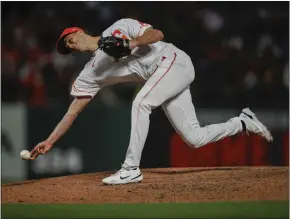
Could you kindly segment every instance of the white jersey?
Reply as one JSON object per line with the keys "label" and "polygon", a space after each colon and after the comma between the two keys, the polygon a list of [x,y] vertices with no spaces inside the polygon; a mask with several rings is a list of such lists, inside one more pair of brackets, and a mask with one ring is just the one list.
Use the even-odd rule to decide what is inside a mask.
{"label": "white jersey", "polygon": [[[76,96],[95,96],[98,91],[103,87],[109,85],[126,82],[135,82],[147,80],[156,69],[156,65],[160,60],[162,55],[167,49],[170,44],[160,41],[153,44],[135,48],[130,56],[125,57],[118,62],[113,62],[113,58],[109,56],[100,50],[96,51],[91,59],[85,66],[75,81],[72,87],[71,95]],[[129,19],[121,19],[108,28],[103,32],[102,36],[114,36],[129,39],[133,39],[144,34],[145,30],[152,27],[151,25],[139,22],[139,21],[127,18]]]}

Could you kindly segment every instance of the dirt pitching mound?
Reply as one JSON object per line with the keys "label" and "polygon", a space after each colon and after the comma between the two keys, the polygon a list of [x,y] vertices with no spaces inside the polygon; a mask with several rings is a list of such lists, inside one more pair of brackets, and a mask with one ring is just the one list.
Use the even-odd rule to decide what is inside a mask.
{"label": "dirt pitching mound", "polygon": [[289,195],[288,190],[288,181],[289,169],[286,167],[247,167],[227,168],[177,168],[155,169],[143,169],[144,179],[143,183],[112,186],[106,186],[101,183],[101,179],[111,174],[111,172],[94,173],[61,177],[7,184],[2,186],[2,203],[107,203],[151,203],[174,202],[194,202],[217,201],[261,200],[288,200]]}

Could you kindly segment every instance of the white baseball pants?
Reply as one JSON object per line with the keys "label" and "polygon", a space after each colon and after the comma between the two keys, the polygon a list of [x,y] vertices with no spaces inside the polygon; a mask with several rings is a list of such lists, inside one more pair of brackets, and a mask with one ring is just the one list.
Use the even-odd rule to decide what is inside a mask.
{"label": "white baseball pants", "polygon": [[198,148],[211,142],[215,142],[228,136],[234,135],[242,131],[242,126],[241,121],[237,116],[224,123],[209,125],[204,127],[200,127],[192,101],[189,86],[195,78],[195,73],[193,65],[189,56],[185,53],[172,45],[172,47],[165,52],[156,70],[147,81],[134,100],[132,106],[131,130],[130,141],[124,164],[130,167],[139,166],[142,152],[148,134],[151,110],[161,105],[171,123],[175,129],[189,146],[193,148]]}

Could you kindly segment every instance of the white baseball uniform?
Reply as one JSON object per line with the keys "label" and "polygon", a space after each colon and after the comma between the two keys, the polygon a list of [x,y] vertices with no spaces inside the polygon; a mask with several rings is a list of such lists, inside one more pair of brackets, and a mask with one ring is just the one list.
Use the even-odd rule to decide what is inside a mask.
{"label": "white baseball uniform", "polygon": [[[192,101],[189,87],[195,77],[195,73],[193,65],[189,56],[172,44],[160,41],[149,45],[135,48],[130,56],[126,57],[118,62],[113,62],[113,58],[104,53],[103,51],[97,50],[94,55],[81,72],[73,85],[71,93],[74,96],[95,96],[102,87],[119,83],[128,82],[137,82],[144,81],[145,83],[133,102],[132,107],[131,130],[129,147],[126,155],[125,164],[130,167],[139,166],[142,152],[148,132],[150,123],[149,116],[152,110],[161,105],[174,128],[188,144],[191,147],[200,147],[208,143],[220,140],[225,137],[230,136],[242,131],[242,124],[239,117],[235,117],[224,123],[200,127]],[[103,32],[103,36],[113,36],[132,39],[142,35],[146,29],[152,27],[151,25],[142,23],[132,19],[121,19],[115,23]]]}

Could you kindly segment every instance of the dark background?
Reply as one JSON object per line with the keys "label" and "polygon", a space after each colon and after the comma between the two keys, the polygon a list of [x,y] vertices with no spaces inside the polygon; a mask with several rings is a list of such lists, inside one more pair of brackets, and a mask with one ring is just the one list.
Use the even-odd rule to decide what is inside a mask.
{"label": "dark background", "polygon": [[[166,42],[172,43],[190,55],[196,71],[196,77],[191,86],[192,99],[197,111],[197,115],[202,125],[221,122],[238,115],[243,107],[250,106],[274,134],[274,144],[269,144],[256,136],[238,136],[191,151],[176,134],[160,108],[155,109],[151,116],[150,130],[142,158],[141,167],[193,166],[289,165],[289,127],[288,123],[289,101],[289,2],[131,2],[2,2],[1,61],[1,79],[2,105],[22,103],[27,111],[26,115],[27,127],[24,131],[27,138],[26,148],[31,149],[40,141],[44,140],[62,117],[72,99],[70,95],[71,85],[88,60],[90,54],[75,54],[63,56],[56,53],[55,46],[57,40],[64,28],[77,25],[92,35],[98,35],[120,18],[130,17],[152,25],[164,33]],[[129,139],[130,127],[130,111],[131,103],[141,86],[129,83],[117,85],[101,90],[71,129],[49,154],[29,163],[28,177],[31,178],[118,169],[124,158]],[[11,139],[18,137],[11,133]]]}

